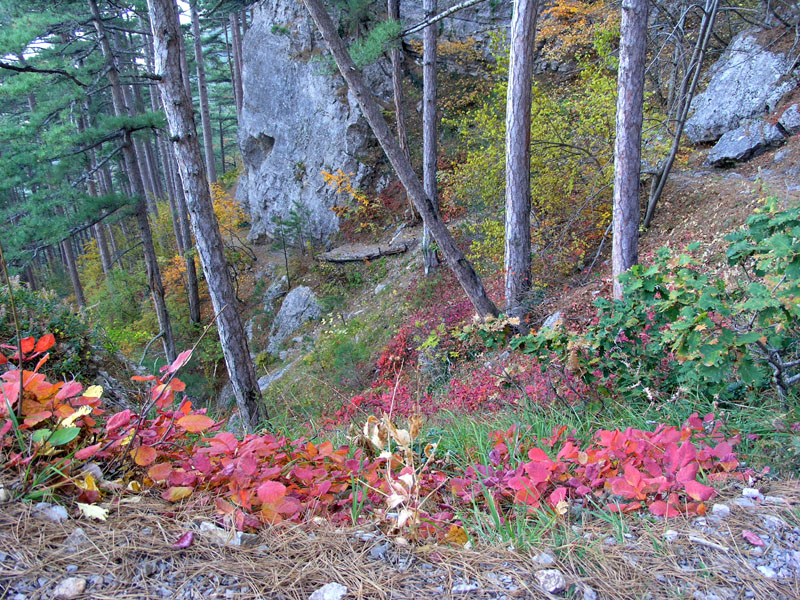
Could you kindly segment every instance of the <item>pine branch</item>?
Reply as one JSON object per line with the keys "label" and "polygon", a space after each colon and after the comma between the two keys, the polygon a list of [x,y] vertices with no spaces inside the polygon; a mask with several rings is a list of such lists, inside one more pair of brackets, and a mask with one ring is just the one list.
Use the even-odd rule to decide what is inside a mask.
{"label": "pine branch", "polygon": [[0,61],[0,68],[17,72],[24,72],[44,74],[54,74],[61,75],[66,77],[81,87],[87,87],[87,85],[65,70],[61,69],[44,69],[38,68],[28,65],[24,65],[20,66]]}

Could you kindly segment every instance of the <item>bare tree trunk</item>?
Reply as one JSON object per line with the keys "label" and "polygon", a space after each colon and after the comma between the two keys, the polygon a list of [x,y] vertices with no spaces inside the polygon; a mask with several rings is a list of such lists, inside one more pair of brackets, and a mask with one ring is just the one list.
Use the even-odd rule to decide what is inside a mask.
{"label": "bare tree trunk", "polygon": [[[144,189],[132,143],[130,132],[126,131],[122,139],[122,152],[132,192],[137,199],[135,215],[143,247],[148,279],[162,336],[162,341],[167,360],[172,362],[177,354],[170,320],[165,301],[165,295],[146,210]],[[97,0],[88,0],[95,27],[108,70],[108,76],[111,87],[113,108],[116,116],[121,116],[127,113],[117,66],[99,9]]]}
{"label": "bare tree trunk", "polygon": [[533,64],[538,0],[517,0],[514,4],[510,36],[510,58],[506,114],[506,156],[505,175],[506,179],[505,212],[505,294],[507,315],[522,318],[524,314],[524,301],[531,287],[531,238],[530,141]]}
{"label": "bare tree trunk", "polygon": [[223,23],[223,29],[225,40],[225,46],[227,59],[230,75],[234,99],[234,103],[237,109],[237,115],[241,105],[241,98],[237,95],[236,80],[236,74],[234,64],[231,54],[232,54],[231,45],[228,35],[228,23]]}
{"label": "bare tree trunk", "polygon": [[233,83],[235,94],[237,112],[240,116],[243,105],[242,61],[242,42],[239,27],[239,20],[236,12],[231,12],[229,16],[231,31],[231,39],[233,58]]}
{"label": "bare tree trunk", "polygon": [[210,182],[216,182],[217,178],[216,172],[208,94],[205,72],[199,16],[197,8],[197,0],[193,0],[190,4],[191,9],[192,27],[199,95],[201,123],[202,128],[206,170]]}
{"label": "bare tree trunk", "polygon": [[644,228],[648,228],[651,222],[658,202],[660,198],[678,152],[681,138],[698,82],[707,47],[711,36],[719,5],[719,0],[706,0],[702,22],[693,54],[689,66],[684,75],[680,91],[677,99],[676,116],[677,122],[670,151],[649,196],[645,219],[643,224]]}
{"label": "bare tree trunk", "polygon": [[[436,67],[437,49],[437,38],[436,25],[432,25],[425,28],[423,33],[423,179],[425,192],[430,201],[438,217],[438,192],[436,179],[437,163],[437,135],[438,131],[437,94],[437,71]],[[422,255],[425,275],[429,275],[439,264],[435,249],[430,247],[430,232],[426,223],[423,227],[422,248]],[[423,9],[426,20],[436,14],[436,0],[423,0]]]}
{"label": "bare tree trunk", "polygon": [[189,301],[190,315],[190,320],[194,323],[201,323],[201,318],[199,292],[199,287],[195,260],[193,252],[192,235],[190,229],[185,189],[185,185],[180,180],[180,176],[176,176],[178,192],[176,196],[176,204],[177,214],[184,246],[183,253],[187,275],[187,292]]}
{"label": "bare tree trunk", "polygon": [[190,100],[180,82],[178,50],[177,46],[179,26],[175,0],[147,0],[154,40],[156,72],[162,75],[159,86],[189,206],[198,249],[215,311],[219,314],[217,323],[220,340],[242,420],[251,430],[256,428],[264,411],[261,405],[261,394],[248,347],[247,338],[239,313],[233,286],[229,276],[223,248],[223,243],[213,211],[208,183],[206,178]]}
{"label": "bare tree trunk", "polygon": [[[403,59],[401,47],[402,41],[399,41],[397,47],[392,47],[390,51],[390,56],[392,71],[393,93],[395,108],[397,138],[400,146],[406,156],[410,156],[408,144],[403,90],[402,83],[402,61]],[[400,0],[388,0],[387,10],[389,19],[400,21]],[[409,196],[406,191],[406,199],[408,203],[408,213],[411,220],[415,219],[416,212]]]}
{"label": "bare tree trunk", "polygon": [[643,103],[648,7],[647,0],[623,0],[622,9],[619,61],[615,151],[615,167],[613,205],[613,238],[612,253],[613,293],[615,298],[622,299],[623,290],[618,277],[638,262],[638,245],[640,214],[639,179],[641,152],[641,137],[643,117]]}
{"label": "bare tree trunk", "polygon": [[220,143],[221,163],[222,174],[225,175],[226,171],[225,147],[224,138],[223,121],[221,117],[221,105],[219,108],[219,139]]}
{"label": "bare tree trunk", "polygon": [[497,309],[488,296],[480,278],[453,239],[425,191],[410,162],[392,133],[377,102],[371,94],[338,33],[335,25],[319,0],[303,0],[306,6],[331,51],[341,73],[357,100],[361,109],[394,169],[407,191],[456,277],[478,313],[482,317],[498,315]]}
{"label": "bare tree trunk", "polygon": [[65,264],[68,271],[76,298],[77,303],[82,307],[86,304],[83,290],[77,269],[76,261],[71,237],[61,241],[61,247],[65,260]]}

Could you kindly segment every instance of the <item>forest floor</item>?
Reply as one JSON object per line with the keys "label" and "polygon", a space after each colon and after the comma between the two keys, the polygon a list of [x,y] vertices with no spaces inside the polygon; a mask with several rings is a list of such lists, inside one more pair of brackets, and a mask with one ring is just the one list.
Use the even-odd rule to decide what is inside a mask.
{"label": "forest floor", "polygon": [[[726,483],[705,517],[662,519],[587,515],[556,521],[545,535],[533,525],[517,533],[529,537],[525,552],[516,552],[508,543],[489,547],[411,546],[404,540],[386,537],[380,523],[336,530],[326,522],[279,526],[250,535],[214,529],[214,504],[200,494],[180,505],[166,503],[154,492],[113,500],[107,521],[94,521],[52,505],[4,504],[0,516],[0,597],[21,600],[48,598],[144,599],[149,598],[313,599],[554,598],[596,599],[685,598],[696,600],[800,598],[800,483],[785,478]],[[775,195],[788,205],[800,203],[800,141],[796,135],[782,150],[765,154],[735,169],[719,171],[701,167],[702,155],[672,177],[652,228],[642,237],[641,254],[644,260],[665,243],[679,249],[694,241],[702,242],[704,263],[713,269],[724,265],[724,234],[743,223],[764,197]],[[402,302],[391,288],[402,288],[412,280],[415,252],[388,259],[377,274],[383,292],[373,290],[374,281],[338,306],[342,321],[380,308],[390,315]],[[548,311],[565,310],[567,320],[573,307],[586,305],[609,284],[609,264],[601,260],[587,283],[570,287],[546,306]],[[279,367],[304,354],[327,323],[308,329]],[[280,277],[283,254],[263,247],[258,267]],[[173,545],[193,531],[193,543],[185,549]],[[263,341],[266,331],[255,332]]]}

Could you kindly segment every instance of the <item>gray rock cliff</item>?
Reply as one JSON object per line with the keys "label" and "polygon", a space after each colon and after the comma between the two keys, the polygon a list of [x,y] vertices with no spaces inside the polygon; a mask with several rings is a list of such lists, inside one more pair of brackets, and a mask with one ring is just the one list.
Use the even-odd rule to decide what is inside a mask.
{"label": "gray rock cliff", "polygon": [[705,91],[695,97],[691,105],[692,115],[686,122],[685,132],[689,140],[694,143],[715,141],[727,132],[736,129],[744,119],[762,116],[775,109],[782,97],[797,86],[797,80],[790,71],[792,67],[790,59],[784,54],[763,47],[759,41],[757,31],[748,30],[737,35],[718,61],[711,67],[709,83]]}

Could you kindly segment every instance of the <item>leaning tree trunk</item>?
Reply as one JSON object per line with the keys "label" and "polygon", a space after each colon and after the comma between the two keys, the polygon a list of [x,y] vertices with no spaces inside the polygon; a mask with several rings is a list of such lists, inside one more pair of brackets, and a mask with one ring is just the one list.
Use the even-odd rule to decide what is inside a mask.
{"label": "leaning tree trunk", "polygon": [[219,315],[217,325],[223,352],[242,420],[252,430],[258,425],[262,414],[261,395],[248,347],[247,338],[239,313],[234,290],[228,271],[223,248],[223,243],[213,209],[195,125],[191,100],[181,82],[179,57],[180,27],[175,0],[147,0],[153,35],[156,73],[161,75],[159,86],[191,217],[191,222],[214,308]]}
{"label": "leaning tree trunk", "polygon": [[[401,48],[402,40],[398,40],[398,46],[394,46],[389,50],[392,72],[393,94],[395,109],[397,138],[401,148],[407,156],[410,156],[409,150],[405,114],[405,105],[402,84],[402,52]],[[389,19],[400,21],[400,0],[388,0],[387,9]],[[408,204],[409,218],[415,220],[415,210],[408,194],[405,193]]]}
{"label": "leaning tree trunk", "polygon": [[[122,152],[132,194],[137,199],[135,215],[143,248],[148,280],[154,303],[165,353],[168,361],[172,362],[177,355],[171,324],[165,301],[165,294],[152,238],[152,234],[148,220],[144,189],[136,158],[130,133],[127,129],[122,136]],[[92,16],[108,71],[108,77],[111,87],[113,109],[116,116],[123,116],[127,113],[115,58],[112,52],[98,5],[96,0],[88,0]]]}
{"label": "leaning tree trunk", "polygon": [[640,214],[639,183],[643,113],[643,93],[644,89],[648,7],[647,0],[623,0],[622,9],[619,60],[615,150],[614,161],[613,228],[612,264],[613,278],[613,296],[619,300],[623,297],[623,289],[618,277],[638,262],[638,241]]}
{"label": "leaning tree trunk", "polygon": [[[430,25],[423,30],[423,179],[425,193],[432,203],[433,209],[438,214],[438,194],[436,178],[437,160],[437,71],[436,67],[437,49],[437,38],[436,25]],[[425,275],[429,275],[439,264],[435,249],[430,247],[430,231],[426,223],[423,228],[422,251],[424,270]],[[423,0],[423,12],[427,20],[436,14],[436,0]]]}
{"label": "leaning tree trunk", "polygon": [[196,65],[197,82],[199,93],[201,125],[203,134],[203,143],[204,147],[206,171],[210,182],[216,182],[217,178],[214,154],[210,112],[206,79],[199,17],[196,0],[193,0],[190,4],[192,23],[192,30],[194,41],[194,49]]}
{"label": "leaning tree trunk", "polygon": [[531,237],[530,140],[533,64],[535,35],[538,0],[517,0],[514,5],[511,26],[510,40],[511,44],[506,113],[506,160],[505,173],[506,181],[505,214],[505,286],[506,314],[520,318],[524,316],[524,300],[531,287]]}
{"label": "leaning tree trunk", "polygon": [[368,89],[360,72],[354,64],[344,43],[338,33],[335,25],[319,0],[303,0],[328,46],[342,75],[355,96],[366,119],[425,223],[429,228],[441,251],[462,287],[478,313],[482,317],[498,315],[497,309],[488,296],[480,278],[453,239],[420,182],[409,160],[394,137],[377,102]]}

